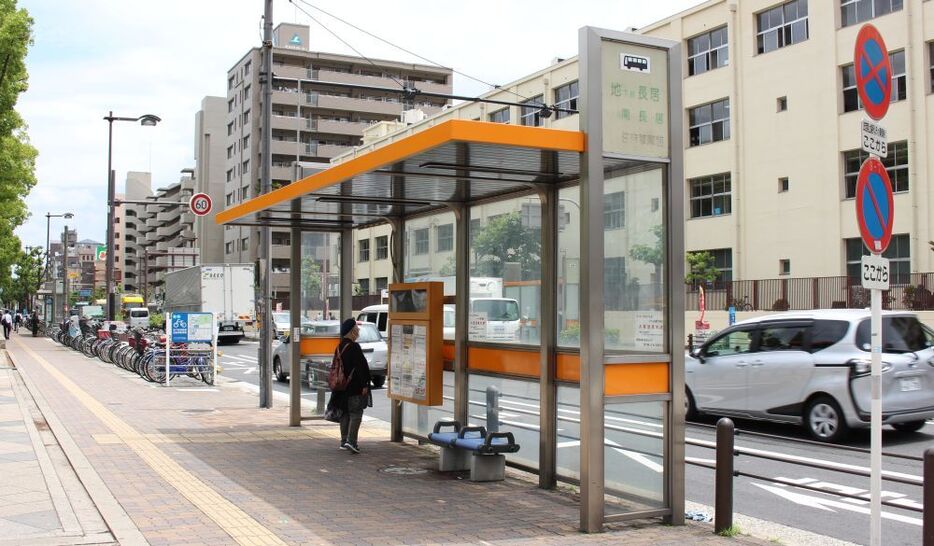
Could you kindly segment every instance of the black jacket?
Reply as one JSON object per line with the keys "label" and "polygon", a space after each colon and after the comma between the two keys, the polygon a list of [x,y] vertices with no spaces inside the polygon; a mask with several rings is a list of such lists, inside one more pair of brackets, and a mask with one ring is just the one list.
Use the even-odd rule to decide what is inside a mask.
{"label": "black jacket", "polygon": [[346,338],[342,338],[337,351],[342,351],[341,355],[344,373],[350,380],[347,388],[344,392],[349,396],[353,396],[362,394],[363,388],[371,388],[371,378],[368,363],[359,344]]}

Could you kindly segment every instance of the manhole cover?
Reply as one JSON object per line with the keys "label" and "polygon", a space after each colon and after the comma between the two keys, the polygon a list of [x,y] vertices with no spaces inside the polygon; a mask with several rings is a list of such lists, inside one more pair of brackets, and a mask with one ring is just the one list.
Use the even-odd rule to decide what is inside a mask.
{"label": "manhole cover", "polygon": [[212,413],[216,411],[217,410],[211,409],[184,409],[186,410],[181,410],[181,412],[186,413],[196,413],[194,414],[203,413]]}
{"label": "manhole cover", "polygon": [[413,475],[424,474],[428,472],[427,470],[422,468],[408,467],[398,467],[394,466],[392,467],[388,467],[381,469],[381,472],[390,474],[399,475]]}

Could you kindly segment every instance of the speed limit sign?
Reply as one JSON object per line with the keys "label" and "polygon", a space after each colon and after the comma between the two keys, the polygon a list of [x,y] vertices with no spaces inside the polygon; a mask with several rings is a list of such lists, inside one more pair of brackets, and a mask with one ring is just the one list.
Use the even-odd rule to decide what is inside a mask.
{"label": "speed limit sign", "polygon": [[190,198],[189,205],[190,209],[196,216],[204,216],[210,213],[212,206],[212,200],[206,193],[197,193]]}

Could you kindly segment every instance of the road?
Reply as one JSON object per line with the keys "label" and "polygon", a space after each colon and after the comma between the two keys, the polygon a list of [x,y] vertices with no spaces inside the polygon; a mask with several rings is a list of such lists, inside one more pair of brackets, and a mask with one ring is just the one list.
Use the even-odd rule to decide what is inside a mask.
{"label": "road", "polygon": [[[740,476],[735,480],[735,512],[856,543],[868,543],[869,530],[869,503]],[[643,403],[607,407],[606,477],[637,506],[657,506],[663,482],[662,465],[661,417],[659,404]],[[491,385],[500,391],[499,414],[500,430],[513,432],[522,448],[511,460],[534,465],[538,457],[538,384],[474,375],[471,387],[471,418],[474,423],[487,424],[487,398]],[[775,438],[741,434],[736,437],[736,447],[799,458],[802,463],[834,464],[842,468],[869,469],[869,454],[822,445],[793,441],[807,439],[806,433],[797,427],[739,420],[736,429],[779,436]],[[869,477],[865,477],[743,455],[735,459],[736,470],[764,477],[868,498]],[[579,410],[572,390],[559,387],[558,469],[578,468]],[[921,513],[883,505],[883,538],[886,545],[912,545],[921,543]],[[256,353],[258,346],[255,342],[223,347],[223,376],[251,385],[258,385]],[[934,439],[934,425],[929,424],[917,433],[907,434],[883,429],[884,452],[920,457]],[[690,443],[714,443],[716,418],[703,417],[697,422],[688,424],[686,453],[689,460],[713,465],[715,451]],[[710,506],[714,504],[713,470],[689,464],[686,473],[686,495],[688,500]],[[883,497],[903,506],[921,506],[921,487],[883,480]],[[883,470],[906,480],[922,479],[922,462],[884,456]],[[433,408],[420,416],[407,416],[409,425],[423,430],[444,414],[450,417],[451,399],[447,399],[444,408]],[[374,391],[374,405],[365,415],[389,421],[389,405],[384,389]],[[869,431],[856,431],[844,446],[869,449]],[[303,414],[315,410],[316,393],[303,386]],[[274,382],[274,390],[288,394],[288,384]],[[450,374],[446,378],[445,397],[452,397]]]}

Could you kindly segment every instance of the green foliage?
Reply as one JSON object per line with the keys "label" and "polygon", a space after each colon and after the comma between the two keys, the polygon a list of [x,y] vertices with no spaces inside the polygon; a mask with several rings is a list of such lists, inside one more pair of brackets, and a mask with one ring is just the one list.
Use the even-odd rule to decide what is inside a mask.
{"label": "green foliage", "polygon": [[443,264],[439,270],[439,276],[452,276],[456,275],[456,260],[455,256],[450,256],[445,264]]}
{"label": "green foliage", "polygon": [[165,329],[165,315],[161,313],[150,314],[150,326],[154,328]]}
{"label": "green foliage", "polygon": [[15,274],[10,287],[10,299],[19,302],[26,307],[30,307],[34,296],[40,287],[43,273],[43,248],[35,247],[24,252],[20,251],[14,264]]}
{"label": "green foliage", "polygon": [[663,243],[664,235],[664,225],[659,224],[652,227],[652,232],[656,238],[656,242],[652,245],[636,244],[630,250],[630,257],[635,260],[641,261],[653,265],[657,268],[664,264],[665,256],[665,247]]}
{"label": "green foliage", "polygon": [[741,534],[741,529],[735,524],[730,527],[718,533],[720,536],[727,537],[733,537],[737,536]]}
{"label": "green foliage", "polygon": [[[33,21],[25,9],[17,9],[16,0],[0,0],[0,293],[5,301],[21,300],[28,294],[35,293],[36,282],[31,265],[35,258],[26,258],[13,231],[27,219],[28,215],[25,198],[36,182],[35,173],[36,149],[30,145],[25,124],[18,112],[14,109],[20,94],[28,88],[28,77],[25,60],[32,38]],[[14,281],[12,277],[13,268],[24,267],[24,279]]]}
{"label": "green foliage", "polygon": [[697,252],[689,252],[686,257],[688,266],[688,271],[685,277],[685,284],[704,284],[715,281],[720,275],[720,271],[715,266],[715,259],[713,255],[706,251],[699,251]]}
{"label": "green foliage", "polygon": [[322,291],[321,269],[317,262],[311,256],[305,256],[302,261],[302,269],[301,273],[302,285],[306,298],[321,299]]}
{"label": "green foliage", "polygon": [[522,280],[536,280],[540,278],[541,247],[541,235],[540,230],[523,226],[520,213],[514,212],[492,218],[475,236],[473,246],[476,258],[473,276],[504,277],[506,262],[517,262],[521,263]]}

